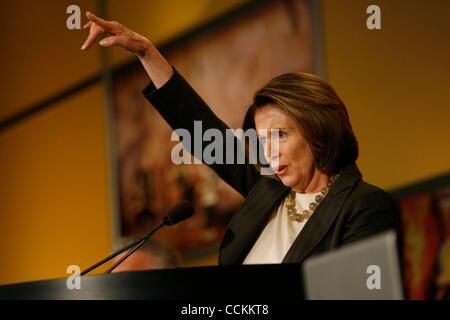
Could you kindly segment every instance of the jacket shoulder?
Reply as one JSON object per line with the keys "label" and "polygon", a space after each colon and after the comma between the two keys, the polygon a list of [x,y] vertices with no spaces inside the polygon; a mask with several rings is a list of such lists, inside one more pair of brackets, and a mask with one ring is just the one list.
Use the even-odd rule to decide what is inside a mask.
{"label": "jacket shoulder", "polygon": [[344,232],[342,239],[344,243],[352,242],[377,233],[391,229],[399,231],[399,212],[396,202],[390,194],[384,190],[367,182],[360,180],[355,186],[349,195],[345,203],[343,212],[344,214],[341,221]]}
{"label": "jacket shoulder", "polygon": [[361,179],[355,186],[349,196],[348,200],[352,202],[356,208],[368,206],[383,207],[391,207],[396,208],[396,203],[392,196],[387,192],[381,188],[366,182]]}

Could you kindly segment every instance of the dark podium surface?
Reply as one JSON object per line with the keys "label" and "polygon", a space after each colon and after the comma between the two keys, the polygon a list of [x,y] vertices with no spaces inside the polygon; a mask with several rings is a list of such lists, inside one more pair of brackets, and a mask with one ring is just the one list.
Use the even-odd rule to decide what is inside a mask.
{"label": "dark podium surface", "polygon": [[67,285],[67,278],[23,283],[0,286],[0,300],[21,299],[41,300],[78,299],[125,299],[180,300],[232,300],[236,299],[255,300],[295,300],[304,299],[301,268],[300,264],[279,264],[277,265],[253,265],[202,267],[158,270],[126,272],[105,275],[85,276],[81,277],[81,289],[68,290]]}

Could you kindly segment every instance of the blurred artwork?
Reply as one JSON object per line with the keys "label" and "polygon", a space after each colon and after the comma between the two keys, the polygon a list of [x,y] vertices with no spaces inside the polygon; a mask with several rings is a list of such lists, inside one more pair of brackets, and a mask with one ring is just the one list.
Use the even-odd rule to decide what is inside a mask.
{"label": "blurred artwork", "polygon": [[403,254],[404,280],[406,295],[409,299],[449,299],[450,290],[450,185],[402,198],[399,202],[401,210],[403,241]]}
{"label": "blurred artwork", "polygon": [[[214,172],[205,165],[174,165],[171,160],[171,150],[178,142],[170,140],[172,130],[144,97],[142,92],[149,80],[142,67],[137,65],[115,70],[113,79],[118,167],[119,194],[122,236],[135,236],[143,233],[159,223],[168,210],[183,198],[194,203],[195,213],[191,219],[172,227],[160,230],[156,236],[158,240],[168,244],[186,255],[218,244],[233,214],[243,201],[243,197],[218,178]],[[252,100],[253,93],[272,78],[283,73],[296,71],[313,72],[314,68],[310,13],[307,1],[265,1],[218,25],[186,37],[162,51],[169,61],[187,80],[218,116],[232,128],[240,128],[246,111]]]}

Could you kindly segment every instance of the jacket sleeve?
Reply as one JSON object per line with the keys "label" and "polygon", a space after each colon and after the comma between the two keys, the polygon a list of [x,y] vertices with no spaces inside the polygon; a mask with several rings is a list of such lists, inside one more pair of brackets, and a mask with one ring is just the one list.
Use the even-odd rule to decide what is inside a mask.
{"label": "jacket sleeve", "polygon": [[[208,164],[221,178],[242,195],[246,197],[261,176],[255,166],[249,163],[245,155],[241,154],[245,159],[244,163],[238,165],[237,158],[240,152],[245,153],[240,141],[233,134],[231,138],[234,146],[233,153],[225,147],[231,143],[226,138],[230,133],[228,126],[216,116],[208,106],[176,69],[174,67],[174,72],[171,78],[160,88],[157,90],[152,82],[144,89],[143,94],[156,109],[170,126],[173,130],[184,129],[190,133],[190,141],[182,140],[184,148],[192,154],[198,159],[202,159],[204,150],[211,142],[201,139],[201,148],[196,147],[195,143],[200,141],[194,141],[194,121],[201,121],[202,133],[209,129],[215,129],[219,130],[223,138],[219,142],[223,151],[222,155],[223,163],[219,162]],[[232,161],[225,161],[231,157]],[[225,164],[230,162],[234,164]],[[232,154],[227,154],[227,151]]]}

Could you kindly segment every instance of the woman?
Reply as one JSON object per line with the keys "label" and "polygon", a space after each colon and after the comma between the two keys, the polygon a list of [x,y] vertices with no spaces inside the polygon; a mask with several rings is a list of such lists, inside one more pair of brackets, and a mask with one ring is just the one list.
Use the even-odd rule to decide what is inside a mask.
{"label": "woman", "polygon": [[[245,117],[244,129],[255,128],[257,132],[274,129],[279,131],[277,153],[272,152],[271,137],[262,142],[269,164],[277,163],[275,179],[260,174],[256,166],[249,164],[212,164],[211,168],[223,179],[246,198],[228,226],[220,249],[219,264],[298,263],[315,254],[328,251],[387,229],[396,228],[396,206],[392,198],[384,191],[363,181],[355,162],[358,155],[358,145],[350,124],[345,106],[330,86],[314,76],[301,73],[290,73],[275,78],[255,94],[254,100]],[[89,49],[102,35],[109,35],[98,43],[105,47],[118,46],[137,54],[152,82],[143,93],[173,129],[184,128],[193,133],[195,120],[202,120],[203,129],[215,128],[224,133],[228,128],[209,108],[177,71],[166,60],[149,40],[116,22],[105,21],[88,12],[87,17],[90,21],[83,27],[91,31],[81,50]]]}

